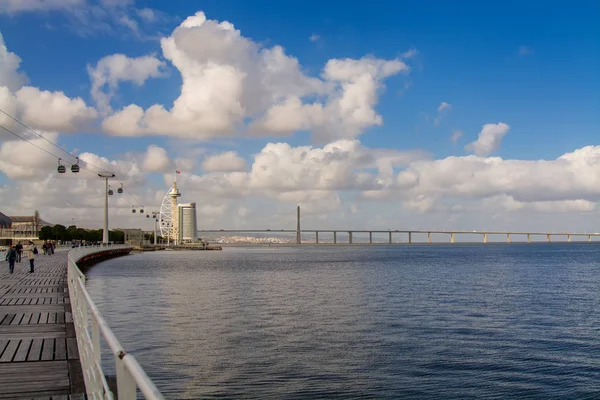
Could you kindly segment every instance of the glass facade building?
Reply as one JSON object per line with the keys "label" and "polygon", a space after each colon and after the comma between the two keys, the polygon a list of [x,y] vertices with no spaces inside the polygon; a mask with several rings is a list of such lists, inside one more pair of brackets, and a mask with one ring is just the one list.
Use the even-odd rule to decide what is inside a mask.
{"label": "glass facade building", "polygon": [[178,241],[180,243],[191,242],[196,242],[198,239],[197,226],[196,205],[195,201],[194,203],[182,204],[177,205],[178,213],[178,218],[179,228],[178,232],[179,236]]}

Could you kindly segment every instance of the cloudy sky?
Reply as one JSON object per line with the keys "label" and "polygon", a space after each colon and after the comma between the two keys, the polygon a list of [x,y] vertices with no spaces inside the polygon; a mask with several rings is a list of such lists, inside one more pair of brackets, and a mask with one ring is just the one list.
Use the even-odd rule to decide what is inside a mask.
{"label": "cloudy sky", "polygon": [[[123,182],[127,193],[110,198],[111,227],[152,227],[152,222],[131,212],[133,206],[156,211],[178,168],[182,202],[197,201],[199,228],[294,228],[295,205],[303,206],[303,228],[369,229],[513,229],[600,231],[600,3],[595,1],[503,2],[390,2],[304,1],[301,7],[290,7],[287,2],[218,0],[180,2],[96,0],[0,0],[0,111],[0,140],[0,211],[10,215],[40,213],[46,221],[98,228],[102,222],[103,181],[96,176],[99,169],[114,172],[120,180],[110,182],[115,191]],[[68,166],[76,160],[60,148],[80,157],[81,173],[56,174],[57,156]]]}

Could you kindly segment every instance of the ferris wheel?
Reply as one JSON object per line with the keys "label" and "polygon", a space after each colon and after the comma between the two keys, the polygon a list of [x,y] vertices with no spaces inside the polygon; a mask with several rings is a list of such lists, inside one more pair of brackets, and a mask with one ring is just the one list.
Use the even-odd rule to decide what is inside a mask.
{"label": "ferris wheel", "polygon": [[173,240],[175,239],[173,232],[174,228],[175,216],[173,213],[172,199],[169,195],[173,189],[173,186],[167,192],[164,197],[161,204],[159,217],[160,229],[161,236],[168,239]]}

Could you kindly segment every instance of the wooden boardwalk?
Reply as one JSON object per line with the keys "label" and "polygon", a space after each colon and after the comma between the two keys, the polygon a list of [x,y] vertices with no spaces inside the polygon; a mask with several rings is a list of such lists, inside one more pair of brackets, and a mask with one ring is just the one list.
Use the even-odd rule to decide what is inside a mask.
{"label": "wooden boardwalk", "polygon": [[85,399],[84,387],[67,287],[67,251],[60,251],[51,256],[38,255],[35,261],[35,272],[29,275],[29,260],[24,257],[21,263],[15,263],[15,273],[9,274],[8,262],[0,259],[0,399],[39,399],[54,400]]}

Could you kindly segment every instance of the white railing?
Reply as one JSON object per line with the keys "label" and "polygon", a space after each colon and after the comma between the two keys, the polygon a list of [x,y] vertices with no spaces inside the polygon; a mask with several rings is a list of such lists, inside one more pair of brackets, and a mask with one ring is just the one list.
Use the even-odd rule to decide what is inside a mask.
{"label": "white railing", "polygon": [[114,400],[114,395],[110,390],[101,366],[101,349],[100,342],[101,334],[111,350],[116,364],[117,392],[119,400],[136,400],[138,387],[145,399],[163,400],[164,398],[133,356],[127,353],[122,347],[94,303],[85,287],[85,276],[78,268],[77,261],[88,255],[122,249],[131,249],[131,246],[121,245],[114,245],[110,246],[93,246],[78,248],[70,251],[68,257],[68,285],[79,353],[88,399]]}

